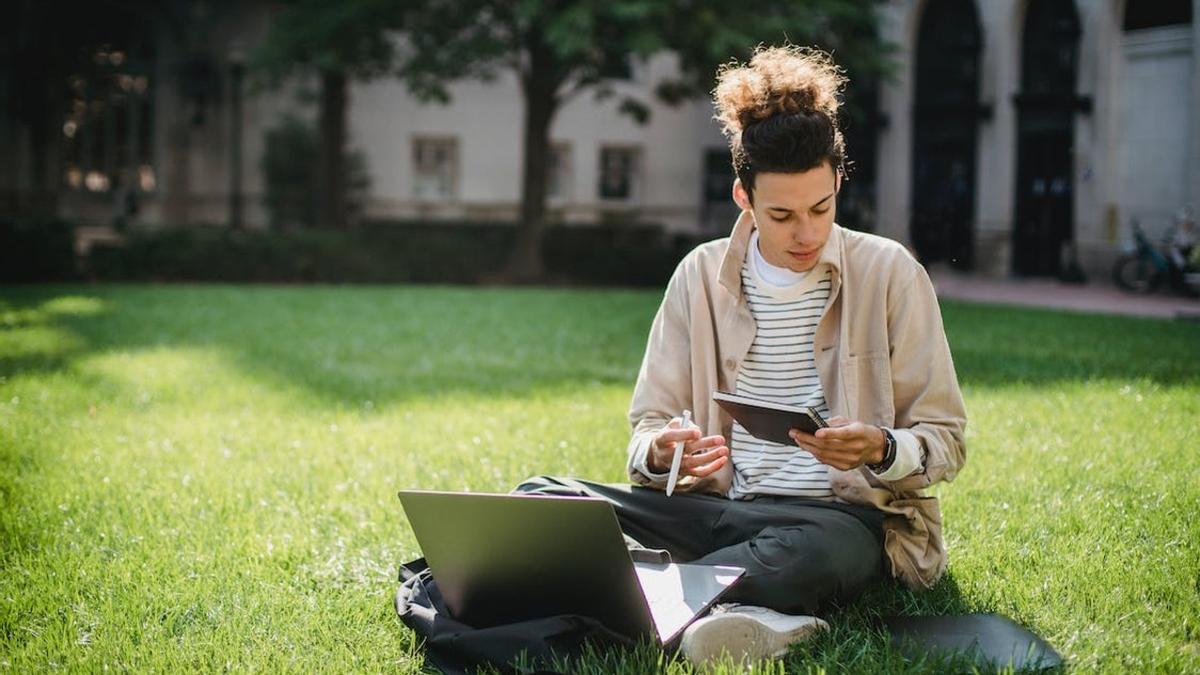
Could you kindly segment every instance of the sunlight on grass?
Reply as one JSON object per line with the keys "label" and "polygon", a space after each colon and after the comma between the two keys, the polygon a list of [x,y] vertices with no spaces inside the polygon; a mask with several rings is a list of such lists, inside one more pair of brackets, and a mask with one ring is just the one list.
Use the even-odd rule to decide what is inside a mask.
{"label": "sunlight on grass", "polygon": [[[658,292],[409,288],[216,287],[0,288],[0,666],[24,672],[49,668],[163,670],[421,670],[422,655],[391,609],[397,564],[419,554],[394,493],[405,487],[505,492],[529,475],[547,473],[621,482],[628,429],[625,414]],[[1194,459],[1200,435],[1200,326],[947,304],[946,321],[970,414],[967,467],[954,483],[940,486],[951,565],[944,583],[925,595],[882,585],[831,617],[832,633],[794,650],[786,664],[762,664],[760,673],[816,669],[938,672],[945,664],[903,662],[872,622],[884,614],[998,611],[1032,627],[1082,670],[1200,670],[1200,472]],[[579,672],[690,671],[648,648],[594,655],[571,668]]]}
{"label": "sunlight on grass", "polygon": [[[1077,665],[1093,667],[1120,662],[1129,655],[1128,645],[1114,635],[1139,635],[1140,650],[1156,654],[1148,663],[1175,661],[1171,653],[1196,627],[1200,573],[1196,557],[1197,528],[1191,515],[1200,512],[1200,498],[1193,461],[1200,404],[1196,387],[1164,387],[1149,381],[1063,383],[1039,388],[1014,387],[972,397],[969,474],[945,490],[948,522],[955,524],[946,537],[954,555],[952,567],[963,591],[993,611],[1003,612],[1047,634],[1065,636],[1056,646]],[[1189,607],[1190,617],[1165,609]],[[1067,617],[1094,617],[1084,624]],[[1003,477],[1002,481],[983,481],[984,476]]]}
{"label": "sunlight on grass", "polygon": [[109,309],[109,304],[100,299],[94,297],[65,295],[53,298],[42,305],[41,310],[50,315],[90,317],[97,316]]}
{"label": "sunlight on grass", "polygon": [[66,355],[81,348],[83,344],[76,336],[67,331],[45,325],[34,325],[19,329],[0,332],[0,357],[7,361],[17,361],[23,359],[48,359]]}

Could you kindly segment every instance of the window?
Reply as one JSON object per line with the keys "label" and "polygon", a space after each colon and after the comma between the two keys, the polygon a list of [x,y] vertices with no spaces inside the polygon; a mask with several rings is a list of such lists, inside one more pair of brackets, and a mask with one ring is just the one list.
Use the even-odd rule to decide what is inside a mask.
{"label": "window", "polygon": [[606,147],[601,149],[600,158],[600,180],[599,191],[601,199],[631,200],[637,197],[637,186],[640,176],[640,152],[638,148],[624,147]]}
{"label": "window", "polygon": [[413,141],[414,159],[414,196],[419,199],[443,200],[455,197],[458,162],[458,151],[456,138],[418,138]]}
{"label": "window", "polygon": [[704,158],[704,198],[706,203],[722,203],[731,200],[732,186],[736,177],[732,164],[731,151],[727,148],[713,148],[706,150]]}
{"label": "window", "polygon": [[556,143],[551,146],[548,156],[546,167],[547,174],[546,181],[546,196],[550,199],[569,199],[571,195],[571,156],[569,143]]}
{"label": "window", "polygon": [[154,53],[140,44],[129,50],[105,44],[85,50],[68,78],[67,103],[61,126],[64,163],[63,184],[71,189],[102,193],[121,191],[131,195],[140,192],[152,192],[157,188],[153,156],[152,134],[153,124],[153,93],[149,77],[154,59]]}
{"label": "window", "polygon": [[600,66],[600,75],[605,78],[622,81],[630,82],[635,80],[636,71],[632,55],[626,54],[620,54],[608,60]]}
{"label": "window", "polygon": [[732,199],[731,192],[735,176],[731,160],[731,153],[728,147],[710,147],[703,151],[702,201],[700,205],[700,216],[701,226],[704,231],[712,233],[727,232],[740,213],[740,209]]}
{"label": "window", "polygon": [[1192,9],[1190,0],[1128,0],[1124,14],[1123,29],[1127,31],[1166,26],[1190,24],[1192,20]]}

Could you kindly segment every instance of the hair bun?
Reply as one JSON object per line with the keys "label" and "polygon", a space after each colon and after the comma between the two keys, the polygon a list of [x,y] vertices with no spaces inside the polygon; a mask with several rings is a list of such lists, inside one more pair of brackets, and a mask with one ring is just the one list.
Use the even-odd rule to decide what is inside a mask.
{"label": "hair bun", "polygon": [[817,110],[817,93],[810,88],[800,90],[776,92],[770,92],[762,104],[747,108],[738,112],[741,129],[743,129],[753,123],[762,121],[776,115],[785,114],[810,113]]}
{"label": "hair bun", "polygon": [[722,124],[724,133],[731,137],[738,136],[745,127],[779,114],[823,113],[835,121],[839,105],[838,96],[846,80],[841,70],[827,53],[815,49],[795,46],[766,47],[759,45],[747,66],[732,62],[721,67],[713,97],[717,118]]}

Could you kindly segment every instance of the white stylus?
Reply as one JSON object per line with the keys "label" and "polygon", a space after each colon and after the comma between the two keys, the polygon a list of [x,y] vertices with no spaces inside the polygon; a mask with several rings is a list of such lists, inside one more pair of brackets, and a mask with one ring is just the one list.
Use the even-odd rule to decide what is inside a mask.
{"label": "white stylus", "polygon": [[[666,488],[666,495],[671,496],[678,480],[681,462],[685,441],[680,441],[676,444]],[[690,410],[685,410],[683,416],[680,429],[687,429],[691,423],[691,414]]]}

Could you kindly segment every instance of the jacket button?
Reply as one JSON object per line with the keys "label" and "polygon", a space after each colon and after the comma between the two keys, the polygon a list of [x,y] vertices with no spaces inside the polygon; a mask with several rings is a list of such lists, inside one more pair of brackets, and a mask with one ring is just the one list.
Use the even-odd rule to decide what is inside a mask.
{"label": "jacket button", "polygon": [[734,359],[730,358],[725,360],[725,364],[726,368],[731,371],[735,369],[736,363]]}

